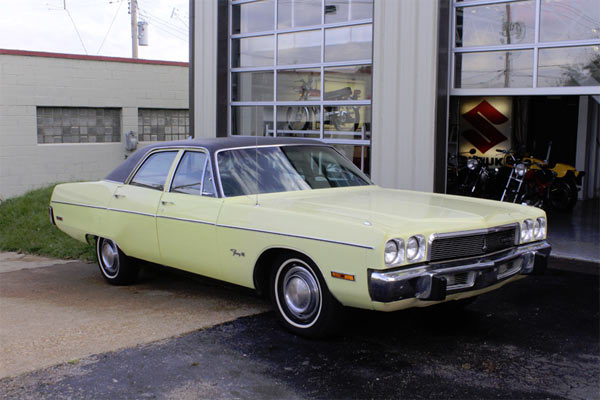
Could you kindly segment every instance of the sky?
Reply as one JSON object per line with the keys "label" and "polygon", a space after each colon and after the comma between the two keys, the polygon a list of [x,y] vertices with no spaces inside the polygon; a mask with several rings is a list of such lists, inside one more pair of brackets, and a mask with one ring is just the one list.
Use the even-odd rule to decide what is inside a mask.
{"label": "sky", "polygon": [[[131,57],[131,18],[128,12],[129,0],[0,0],[0,48],[63,53],[124,57]],[[189,0],[137,0],[138,8],[138,21],[145,21],[149,23],[149,46],[139,46],[138,57],[144,59],[180,61],[189,61],[188,36]]]}

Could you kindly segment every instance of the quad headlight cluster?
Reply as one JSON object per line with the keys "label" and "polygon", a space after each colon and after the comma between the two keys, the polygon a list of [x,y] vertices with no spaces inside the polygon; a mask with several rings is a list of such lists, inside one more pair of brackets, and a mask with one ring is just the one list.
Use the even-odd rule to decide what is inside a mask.
{"label": "quad headlight cluster", "polygon": [[523,243],[544,239],[546,236],[547,228],[546,219],[543,217],[539,217],[534,221],[531,219],[527,219],[521,224],[520,233],[520,242]]}
{"label": "quad headlight cluster", "polygon": [[387,266],[399,265],[406,261],[411,263],[423,260],[425,256],[426,246],[426,241],[424,235],[415,235],[410,237],[405,241],[401,238],[395,238],[388,241],[385,246],[384,255],[384,261]]}

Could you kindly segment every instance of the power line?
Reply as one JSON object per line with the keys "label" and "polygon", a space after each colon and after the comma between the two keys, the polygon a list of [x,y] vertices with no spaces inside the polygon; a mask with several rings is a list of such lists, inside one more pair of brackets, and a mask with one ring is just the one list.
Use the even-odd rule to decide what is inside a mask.
{"label": "power line", "polygon": [[98,47],[97,55],[99,54],[110,32],[118,14],[121,7],[123,3],[123,1],[121,1],[120,0],[119,5],[115,13],[108,29],[105,35],[99,48]]}
{"label": "power line", "polygon": [[69,17],[73,25],[79,39],[84,50],[86,55],[88,54],[87,50],[85,46],[81,36],[73,19],[69,11],[66,7],[66,5],[65,3],[64,9]]}

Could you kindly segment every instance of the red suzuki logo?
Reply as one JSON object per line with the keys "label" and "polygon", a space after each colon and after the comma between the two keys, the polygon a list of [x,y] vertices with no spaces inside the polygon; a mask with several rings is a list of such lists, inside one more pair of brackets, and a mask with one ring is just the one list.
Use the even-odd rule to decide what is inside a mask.
{"label": "red suzuki logo", "polygon": [[501,113],[485,100],[484,100],[475,107],[462,115],[475,129],[469,129],[462,134],[473,146],[482,153],[486,153],[490,149],[508,139],[493,125],[499,125],[508,121],[508,118]]}

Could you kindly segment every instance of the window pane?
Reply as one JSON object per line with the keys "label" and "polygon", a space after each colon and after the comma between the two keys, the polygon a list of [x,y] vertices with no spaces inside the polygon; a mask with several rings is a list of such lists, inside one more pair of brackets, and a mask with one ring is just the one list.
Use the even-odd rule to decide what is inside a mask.
{"label": "window pane", "polygon": [[273,101],[273,74],[272,70],[267,72],[250,72],[232,73],[231,101]]}
{"label": "window pane", "polygon": [[567,1],[555,0],[543,0],[541,4],[541,19],[540,40],[545,42],[550,41],[578,40],[589,39],[600,39],[600,3],[596,0],[571,0]]}
{"label": "window pane", "polygon": [[329,68],[325,68],[325,72],[324,83],[325,87],[324,100],[344,100],[348,99],[359,100],[370,100],[372,92],[372,69],[370,65],[362,65],[358,66],[339,67]]}
{"label": "window pane", "polygon": [[324,106],[324,139],[370,140],[371,110],[371,106]]}
{"label": "window pane", "polygon": [[168,152],[159,152],[152,155],[147,158],[134,177],[131,181],[131,184],[138,186],[148,187],[154,189],[163,190],[166,179],[173,161],[178,151],[170,151]]}
{"label": "window pane", "polygon": [[277,73],[277,101],[304,101],[306,100],[315,101],[320,100],[320,68],[312,68],[310,69],[279,70]]}
{"label": "window pane", "polygon": [[325,62],[344,61],[353,60],[372,59],[372,24],[348,27],[327,29],[325,35]]}
{"label": "window pane", "polygon": [[366,19],[371,19],[373,16],[373,0],[325,0],[325,23],[333,23],[357,20]]}
{"label": "window pane", "polygon": [[583,46],[581,47],[559,48],[540,49],[538,57],[538,87],[546,87],[579,86],[600,86],[600,46]]}
{"label": "window pane", "polygon": [[254,37],[238,39],[232,39],[231,43],[232,47],[232,67],[243,67],[266,66],[270,66],[274,65],[274,36],[261,36],[257,37]]}
{"label": "window pane", "polygon": [[212,197],[216,197],[216,190],[211,166],[209,161],[206,167],[203,183],[203,191],[202,195],[205,196]]}
{"label": "window pane", "polygon": [[495,4],[460,8],[456,8],[456,47],[496,45],[523,43],[533,43],[534,39],[535,13],[535,1],[529,0],[515,3]]}
{"label": "window pane", "polygon": [[352,161],[355,166],[362,170],[365,174],[370,175],[370,146],[358,146],[350,144],[335,144],[334,147],[339,151],[347,158]]}
{"label": "window pane", "polygon": [[533,50],[517,50],[515,51],[479,52],[475,53],[460,53],[456,54],[455,63],[455,88],[519,88],[532,87],[533,75]]}
{"label": "window pane", "polygon": [[310,31],[284,34],[278,35],[278,65],[289,65],[300,64],[319,63],[321,60],[321,30]]}
{"label": "window pane", "polygon": [[177,168],[171,187],[170,191],[173,192],[197,195],[201,195],[201,188],[205,163],[207,158],[206,154],[202,152],[191,152],[187,151],[183,156]]}
{"label": "window pane", "polygon": [[277,136],[314,138],[320,138],[320,106],[277,106]]}
{"label": "window pane", "polygon": [[267,136],[273,136],[273,106],[231,106],[232,118],[232,135]]}
{"label": "window pane", "polygon": [[315,25],[321,25],[321,0],[279,0],[278,5],[278,28],[282,29]]}
{"label": "window pane", "polygon": [[326,188],[369,185],[370,183],[357,168],[331,148],[322,146],[292,146],[239,149],[220,152],[217,159],[222,186],[225,196],[234,196],[255,194]]}
{"label": "window pane", "polygon": [[274,0],[262,0],[264,1],[232,5],[232,33],[234,34],[258,32],[265,31],[269,31],[274,29]]}

